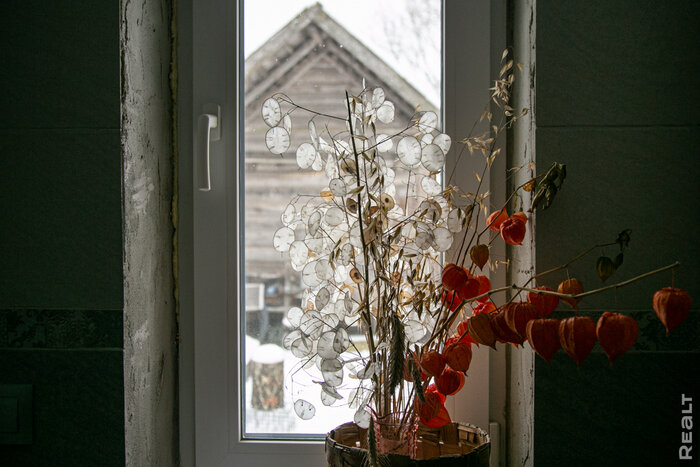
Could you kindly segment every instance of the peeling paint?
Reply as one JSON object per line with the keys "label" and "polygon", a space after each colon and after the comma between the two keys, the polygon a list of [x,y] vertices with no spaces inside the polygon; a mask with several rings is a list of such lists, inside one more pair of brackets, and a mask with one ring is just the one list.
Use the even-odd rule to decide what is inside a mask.
{"label": "peeling paint", "polygon": [[143,348],[143,344],[148,340],[149,336],[148,326],[148,322],[146,320],[133,335],[131,341],[132,345],[140,349]]}
{"label": "peeling paint", "polygon": [[[516,97],[515,107],[530,109],[526,117],[515,126],[513,132],[513,148],[508,155],[510,167],[520,166],[526,167],[535,160],[535,142],[536,114],[534,94],[535,88],[535,18],[536,0],[528,0],[524,2],[513,2],[514,26],[513,37],[515,57],[524,67],[523,73],[516,82],[514,93]],[[508,426],[506,439],[508,464],[526,467],[534,465],[534,353],[528,346],[516,352],[509,348],[508,371],[508,397],[507,408]],[[531,215],[527,237],[523,243],[525,247],[511,251],[513,260],[519,264],[528,266],[511,271],[510,283],[522,283],[529,277],[535,266],[535,243],[536,215]],[[515,186],[535,176],[532,169],[518,172],[510,182]],[[527,194],[522,201],[527,209],[531,201],[532,194]]]}
{"label": "peeling paint", "polygon": [[133,206],[137,213],[142,215],[145,214],[149,197],[155,189],[155,187],[150,177],[142,176],[134,182],[133,187],[134,193],[131,195]]}
{"label": "peeling paint", "polygon": [[123,164],[124,316],[125,451],[127,466],[175,466],[179,464],[177,440],[177,352],[175,340],[177,326],[173,294],[173,226],[171,212],[173,196],[173,94],[171,74],[174,53],[171,34],[173,6],[171,0],[122,0],[120,4],[121,102],[121,133]]}

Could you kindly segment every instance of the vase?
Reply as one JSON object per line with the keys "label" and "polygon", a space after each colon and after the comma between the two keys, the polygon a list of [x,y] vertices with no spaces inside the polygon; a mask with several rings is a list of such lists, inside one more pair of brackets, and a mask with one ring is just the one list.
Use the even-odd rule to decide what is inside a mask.
{"label": "vase", "polygon": [[[490,439],[485,431],[472,425],[461,423],[452,423],[440,428],[429,428],[419,424],[416,433],[416,445],[414,459],[406,455],[391,453],[385,455],[381,465],[396,467],[457,467],[489,467]],[[366,465],[367,453],[367,431],[350,422],[337,427],[326,436],[325,447],[326,457],[329,467],[358,467]]]}

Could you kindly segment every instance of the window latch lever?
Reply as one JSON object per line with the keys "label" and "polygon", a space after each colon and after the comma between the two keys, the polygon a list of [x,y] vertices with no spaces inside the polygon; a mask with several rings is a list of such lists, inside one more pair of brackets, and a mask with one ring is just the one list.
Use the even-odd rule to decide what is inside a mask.
{"label": "window latch lever", "polygon": [[201,191],[211,191],[210,168],[210,141],[217,141],[221,139],[221,115],[220,106],[215,104],[208,104],[204,106],[204,113],[199,116],[198,121],[198,147],[194,155],[195,160],[194,162],[196,182],[197,189]]}

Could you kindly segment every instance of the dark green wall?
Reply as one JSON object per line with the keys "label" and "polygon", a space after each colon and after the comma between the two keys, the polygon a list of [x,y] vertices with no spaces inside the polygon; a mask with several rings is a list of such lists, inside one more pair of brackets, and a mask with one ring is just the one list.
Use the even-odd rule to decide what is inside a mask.
{"label": "dark green wall", "polygon": [[0,189],[0,265],[0,383],[33,384],[34,443],[26,446],[0,445],[0,464],[10,466],[124,466],[123,392],[122,239],[119,50],[119,2],[82,0],[34,1],[3,0],[0,4],[0,47],[2,51],[0,87],[3,91],[0,119],[0,172],[4,177]]}
{"label": "dark green wall", "polygon": [[[535,466],[676,465],[681,438],[681,395],[694,395],[694,466],[698,461],[698,411],[700,407],[700,310],[700,246],[698,232],[698,201],[700,194],[700,127],[698,73],[700,69],[700,3],[691,1],[583,1],[537,0],[536,146],[538,167],[546,167],[554,160],[566,163],[569,177],[551,209],[537,215],[537,270],[542,271],[562,263],[593,244],[613,241],[622,229],[632,228],[632,241],[622,266],[607,283],[613,283],[679,260],[683,264],[676,272],[676,286],[688,289],[695,300],[690,318],[667,338],[651,307],[652,292],[672,282],[668,272],[617,291],[619,310],[638,319],[641,334],[635,347],[611,368],[599,344],[579,369],[562,351],[549,364],[538,358],[536,364],[535,393]],[[587,290],[602,285],[593,268],[600,251],[569,267],[570,276],[580,278]],[[611,292],[583,300],[581,312],[596,319],[605,311],[615,311],[615,293]],[[562,273],[543,282],[553,287],[567,276]],[[616,248],[606,248],[605,254],[616,255]],[[568,316],[571,312],[560,311],[558,317]]]}

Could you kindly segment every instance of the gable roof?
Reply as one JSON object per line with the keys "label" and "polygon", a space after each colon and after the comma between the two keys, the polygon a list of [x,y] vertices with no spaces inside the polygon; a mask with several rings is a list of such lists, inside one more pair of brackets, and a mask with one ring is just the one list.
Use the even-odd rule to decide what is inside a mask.
{"label": "gable roof", "polygon": [[421,93],[359,40],[326,13],[318,2],[310,7],[306,8],[247,58],[245,62],[246,69],[245,84],[246,88],[245,99],[246,108],[261,97],[278,91],[286,80],[290,79],[294,69],[318,54],[319,48],[323,48],[342,62],[358,76],[358,87],[364,77],[369,84],[380,85],[403,100],[394,104],[406,106],[405,111],[410,115],[417,104],[424,110],[435,110],[435,106]]}

